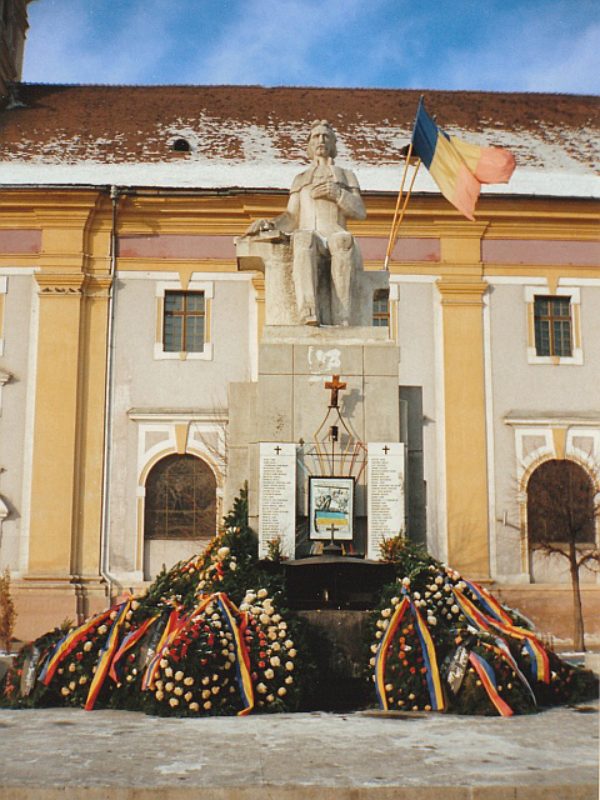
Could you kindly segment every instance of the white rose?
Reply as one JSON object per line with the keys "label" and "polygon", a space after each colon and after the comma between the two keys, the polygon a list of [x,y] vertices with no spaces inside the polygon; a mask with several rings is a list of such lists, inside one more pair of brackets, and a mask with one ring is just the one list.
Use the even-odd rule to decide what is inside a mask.
{"label": "white rose", "polygon": [[172,682],[167,682],[165,686],[165,690],[168,692],[172,692],[174,688],[174,683]]}
{"label": "white rose", "polygon": [[232,560],[229,565],[229,567],[231,571],[235,571],[237,568],[237,564],[236,562]]}
{"label": "white rose", "polygon": [[284,678],[284,683],[289,685],[293,684],[293,678],[290,674],[290,676],[286,676],[285,680]]}
{"label": "white rose", "polygon": [[403,586],[408,587],[410,586],[410,580],[408,577],[404,577],[401,582]]}
{"label": "white rose", "polygon": [[293,649],[293,648],[288,651],[288,655],[292,658],[295,658],[297,654],[297,653],[296,649]]}
{"label": "white rose", "polygon": [[266,701],[270,703],[274,702],[274,698],[275,699],[273,694],[269,694],[266,698]]}
{"label": "white rose", "polygon": [[455,604],[451,606],[451,609],[450,609],[453,614],[458,614],[459,612],[459,607]]}
{"label": "white rose", "polygon": [[179,700],[175,697],[173,697],[169,699],[169,705],[174,708],[175,707],[179,705]]}
{"label": "white rose", "polygon": [[292,648],[294,645],[293,641],[289,639],[285,641],[284,644],[287,649]]}
{"label": "white rose", "polygon": [[281,697],[285,696],[286,692],[287,694],[287,689],[284,687],[279,687],[278,691],[277,689],[277,694]]}
{"label": "white rose", "polygon": [[206,710],[211,710],[209,709],[213,706],[212,705],[211,701],[207,701],[203,703],[203,708]]}
{"label": "white rose", "polygon": [[61,690],[61,694],[66,697],[67,696],[70,694],[70,690],[66,687],[62,687]]}
{"label": "white rose", "polygon": [[390,617],[391,613],[391,609],[389,608],[384,608],[381,613],[381,616],[385,618]]}
{"label": "white rose", "polygon": [[106,633],[108,629],[106,625],[102,624],[98,629],[98,634],[102,634]]}
{"label": "white rose", "polygon": [[86,641],[84,645],[83,644],[83,649],[85,652],[89,652],[92,648],[93,645],[91,641]]}
{"label": "white rose", "polygon": [[395,596],[391,598],[390,603],[393,606],[397,605],[399,602],[399,598]]}
{"label": "white rose", "polygon": [[178,696],[181,696],[183,693],[183,688],[179,686],[176,686],[174,689],[174,694]]}
{"label": "white rose", "polygon": [[268,668],[267,668],[264,673],[266,679],[269,680],[273,679],[274,675],[274,671],[272,669]]}
{"label": "white rose", "polygon": [[164,671],[166,677],[172,677],[173,675],[173,671],[171,667],[166,667],[166,668]]}
{"label": "white rose", "polygon": [[230,548],[229,547],[223,546],[223,547],[219,548],[217,552],[217,557],[218,555],[219,560],[222,560],[228,556],[230,552]]}
{"label": "white rose", "polygon": [[257,595],[258,598],[263,599],[267,597],[268,593],[266,589],[262,588],[258,590]]}
{"label": "white rose", "polygon": [[272,618],[273,623],[277,623],[281,622],[282,617],[278,614],[274,614]]}
{"label": "white rose", "polygon": [[162,701],[164,698],[164,693],[160,690],[158,690],[155,694],[155,696],[158,701]]}
{"label": "white rose", "polygon": [[277,667],[280,666],[280,659],[278,656],[274,656],[270,658],[270,663],[273,667]]}
{"label": "white rose", "polygon": [[256,594],[252,592],[247,592],[245,597],[244,598],[244,602],[250,604],[252,604],[256,598]]}
{"label": "white rose", "polygon": [[193,702],[189,704],[189,708],[190,710],[195,712],[199,711],[199,705],[197,702]]}
{"label": "white rose", "polygon": [[285,669],[288,671],[292,671],[294,670],[294,666],[293,662],[289,661],[285,663]]}
{"label": "white rose", "polygon": [[184,679],[184,685],[188,686],[192,686],[194,683],[194,678],[190,676],[189,676]]}
{"label": "white rose", "polygon": [[183,671],[179,670],[174,675],[176,681],[180,681],[183,680],[184,676],[184,675]]}
{"label": "white rose", "polygon": [[258,683],[256,687],[258,693],[261,694],[266,694],[267,692],[267,688],[264,683]]}

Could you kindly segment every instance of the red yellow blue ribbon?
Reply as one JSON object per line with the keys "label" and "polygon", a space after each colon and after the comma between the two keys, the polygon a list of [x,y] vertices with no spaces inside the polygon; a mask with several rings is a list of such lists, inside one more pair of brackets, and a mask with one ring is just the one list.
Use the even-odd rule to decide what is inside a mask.
{"label": "red yellow blue ribbon", "polygon": [[512,622],[508,624],[483,613],[458,589],[454,587],[453,592],[458,604],[467,620],[472,626],[488,632],[492,629],[505,635],[523,641],[532,661],[532,672],[539,682],[550,683],[550,668],[548,656],[544,648],[535,635],[530,631],[515,625]]}
{"label": "red yellow blue ribbon", "polygon": [[155,654],[150,661],[142,678],[141,689],[143,691],[154,688],[154,682],[161,658],[171,642],[178,632],[180,621],[180,616],[177,609],[173,609],[170,614],[160,639],[157,645]]}
{"label": "red yellow blue ribbon", "polygon": [[445,707],[445,703],[436,655],[435,647],[427,626],[420,613],[412,601],[410,600],[410,607],[413,615],[418,636],[420,640],[423,658],[426,669],[426,676],[431,702],[432,709],[436,711],[443,711]]}
{"label": "red yellow blue ribbon", "polygon": [[[243,637],[243,632],[238,625],[235,617],[242,614],[224,593],[216,593],[215,598],[227,625],[233,636],[236,660],[235,662],[238,684],[243,707],[238,713],[239,716],[244,716],[250,713],[254,707],[254,691],[250,673],[250,662],[248,652]],[[245,624],[245,615],[242,615],[242,629]]]}
{"label": "red yellow blue ribbon", "polygon": [[385,687],[385,671],[389,650],[397,630],[407,610],[410,609],[415,622],[415,626],[420,643],[423,657],[423,662],[426,669],[426,677],[432,710],[443,711],[445,707],[445,703],[434,643],[427,626],[420,613],[410,598],[406,595],[397,606],[378,647],[375,659],[375,685],[376,693],[381,708],[388,710],[388,702]]}
{"label": "red yellow blue ribbon", "polygon": [[514,712],[511,708],[501,697],[498,691],[494,672],[489,663],[475,652],[471,651],[469,655],[469,661],[477,673],[482,684],[492,703],[500,715],[505,717],[512,716]]}
{"label": "red yellow blue ribbon", "polygon": [[513,625],[513,621],[509,615],[492,595],[483,587],[472,581],[463,579],[465,584],[476,597],[483,607],[497,620],[507,625]]}
{"label": "red yellow blue ribbon", "polygon": [[385,668],[390,646],[393,640],[394,635],[400,624],[409,605],[409,600],[405,596],[396,607],[389,624],[380,642],[375,658],[375,685],[376,693],[380,706],[384,710],[388,710],[388,706],[387,695],[385,689]]}
{"label": "red yellow blue ribbon", "polygon": [[94,706],[101,688],[108,673],[116,650],[118,646],[120,631],[126,619],[133,598],[130,598],[121,604],[119,610],[110,630],[104,647],[100,655],[83,710],[91,711]]}
{"label": "red yellow blue ribbon", "polygon": [[110,609],[93,617],[63,637],[56,645],[45,664],[40,674],[39,681],[47,686],[51,681],[56,671],[60,664],[87,636],[91,629],[100,624],[109,617],[111,610]]}
{"label": "red yellow blue ribbon", "polygon": [[147,619],[137,628],[126,635],[112,660],[109,672],[109,676],[114,682],[119,683],[119,678],[117,672],[117,666],[123,655],[133,647],[142,637],[151,625],[158,619],[158,614]]}

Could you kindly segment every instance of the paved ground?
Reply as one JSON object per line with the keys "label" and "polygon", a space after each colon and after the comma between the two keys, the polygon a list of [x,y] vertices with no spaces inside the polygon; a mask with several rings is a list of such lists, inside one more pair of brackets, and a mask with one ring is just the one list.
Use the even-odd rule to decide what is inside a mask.
{"label": "paved ground", "polygon": [[138,713],[55,709],[28,711],[0,711],[0,800],[57,799],[175,800],[197,798],[201,800],[454,800],[598,800],[598,703],[587,713],[567,708],[553,709],[531,717],[499,718],[471,718],[431,714],[409,717],[385,717],[375,713],[329,714],[325,713],[186,720],[153,718]]}

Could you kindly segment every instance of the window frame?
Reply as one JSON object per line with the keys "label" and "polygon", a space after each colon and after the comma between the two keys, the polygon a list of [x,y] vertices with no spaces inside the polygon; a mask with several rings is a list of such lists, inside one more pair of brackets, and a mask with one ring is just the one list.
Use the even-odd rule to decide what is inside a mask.
{"label": "window frame", "polygon": [[[525,286],[525,297],[527,317],[527,360],[530,365],[583,365],[583,352],[581,344],[581,304],[579,287],[563,286],[558,287],[553,291],[547,285]],[[542,299],[569,300],[571,354],[567,356],[553,355],[539,355],[536,343],[536,324],[535,305],[536,299]]]}
{"label": "window frame", "polygon": [[[391,320],[390,288],[386,289],[374,289],[372,300],[371,327],[385,327],[390,328]],[[383,297],[377,298],[378,293],[382,295],[386,293],[386,312],[376,310],[376,303],[382,301]]]}
{"label": "window frame", "polygon": [[[156,283],[156,327],[154,347],[154,359],[159,360],[213,360],[213,347],[211,341],[212,301],[214,294],[214,283],[210,281],[204,281],[190,280],[185,289],[179,280],[163,281]],[[204,339],[202,351],[173,351],[165,349],[164,323],[165,319],[165,300],[167,292],[179,292],[193,294],[203,293],[204,297]]]}
{"label": "window frame", "polygon": [[[201,457],[193,453],[167,453],[153,464],[146,477],[145,486],[145,496],[143,520],[143,535],[144,541],[156,540],[167,541],[202,541],[211,537],[216,529],[218,514],[218,481],[209,463]],[[178,510],[166,503],[162,509],[156,505],[149,508],[152,488],[150,483],[157,480],[155,472],[160,469],[169,471],[170,467],[176,467],[179,459],[185,459],[193,468],[202,465],[214,483],[214,497],[212,503],[214,514],[210,514],[210,520],[205,520],[208,530],[194,535],[177,536],[173,535],[155,534],[150,531],[149,519],[150,514],[164,514],[165,528],[168,529],[169,517],[192,515],[194,532],[197,526],[197,517],[202,516],[204,512],[197,509],[195,504],[189,507],[185,506]],[[192,493],[195,501],[196,497],[195,484]]]}

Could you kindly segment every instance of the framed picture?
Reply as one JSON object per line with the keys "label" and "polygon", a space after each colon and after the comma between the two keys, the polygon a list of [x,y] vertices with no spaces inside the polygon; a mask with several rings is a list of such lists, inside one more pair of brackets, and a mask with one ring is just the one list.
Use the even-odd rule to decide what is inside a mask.
{"label": "framed picture", "polygon": [[353,536],[354,492],[354,477],[309,477],[309,524],[310,540],[331,540],[333,535],[333,541],[352,540]]}

